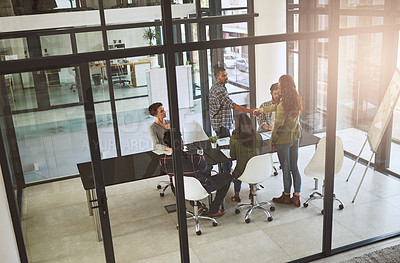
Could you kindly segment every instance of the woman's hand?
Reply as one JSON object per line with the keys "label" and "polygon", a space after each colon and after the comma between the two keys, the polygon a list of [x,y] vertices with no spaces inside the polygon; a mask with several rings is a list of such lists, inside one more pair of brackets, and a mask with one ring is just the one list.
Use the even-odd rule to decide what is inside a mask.
{"label": "woman's hand", "polygon": [[165,126],[165,129],[170,129],[170,124],[165,124],[164,128]]}
{"label": "woman's hand", "polygon": [[172,148],[168,147],[166,147],[165,150],[169,152],[172,152]]}

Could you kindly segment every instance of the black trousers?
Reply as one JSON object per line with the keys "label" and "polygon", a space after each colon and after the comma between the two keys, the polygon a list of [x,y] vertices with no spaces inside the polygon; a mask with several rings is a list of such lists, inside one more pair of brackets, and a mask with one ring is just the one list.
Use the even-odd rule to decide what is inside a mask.
{"label": "black trousers", "polygon": [[232,181],[232,177],[230,173],[219,173],[219,174],[212,176],[212,185],[215,186],[215,190],[217,190],[216,195],[214,199],[210,204],[209,213],[213,214],[217,213],[229,189],[231,181]]}

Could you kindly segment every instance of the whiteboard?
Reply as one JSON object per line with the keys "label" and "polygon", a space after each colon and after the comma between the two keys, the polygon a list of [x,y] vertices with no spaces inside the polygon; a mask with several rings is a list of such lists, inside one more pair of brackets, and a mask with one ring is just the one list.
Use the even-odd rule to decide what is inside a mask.
{"label": "whiteboard", "polygon": [[394,74],[376,114],[369,130],[367,134],[367,138],[371,149],[374,153],[376,153],[384,133],[390,120],[397,102],[399,98],[400,92],[400,73],[398,68]]}
{"label": "whiteboard", "polygon": [[[149,98],[149,105],[155,102],[161,102],[166,110],[170,109],[169,108],[168,99],[168,92],[166,74],[166,68],[153,68],[147,71],[148,92]],[[193,98],[192,65],[185,65],[183,66],[176,66],[176,75],[178,94],[178,108],[186,108],[193,107]]]}

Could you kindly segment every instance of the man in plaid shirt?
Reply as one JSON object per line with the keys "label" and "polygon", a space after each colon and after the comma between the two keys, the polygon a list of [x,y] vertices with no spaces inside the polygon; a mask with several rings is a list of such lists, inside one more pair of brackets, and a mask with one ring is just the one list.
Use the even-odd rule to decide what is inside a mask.
{"label": "man in plaid shirt", "polygon": [[[212,166],[207,163],[202,155],[194,154],[189,154],[183,151],[182,154],[182,165],[183,175],[194,177],[199,180],[205,189],[210,194],[217,189],[216,195],[210,206],[208,213],[206,215],[210,217],[219,217],[225,215],[225,210],[219,210],[229,188],[232,178],[229,173],[222,173],[212,176],[211,175]],[[173,160],[171,155],[165,155],[159,160],[161,170],[170,176],[174,176],[173,167]],[[167,147],[172,147],[170,130],[165,132],[163,140]]]}
{"label": "man in plaid shirt", "polygon": [[239,105],[235,103],[230,99],[229,95],[225,86],[228,80],[228,76],[226,71],[224,67],[215,66],[214,69],[214,74],[216,81],[211,88],[209,92],[209,110],[212,127],[215,132],[219,138],[230,137],[230,129],[233,128],[233,119],[231,110],[235,110],[253,114],[254,109],[248,109]]}
{"label": "man in plaid shirt", "polygon": [[[262,113],[257,117],[257,121],[259,126],[259,131],[272,131],[274,127],[274,123],[275,121],[274,116],[275,112],[271,112],[267,113]],[[261,104],[259,108],[265,108],[263,107],[269,106],[273,104],[278,104],[280,99],[280,96],[278,87],[278,83],[273,83],[270,88],[270,92],[272,99]]]}
{"label": "man in plaid shirt", "polygon": [[[230,137],[230,129],[233,128],[233,123],[232,110],[235,110],[248,113],[254,115],[254,109],[248,109],[237,104],[233,102],[230,98],[227,90],[225,86],[228,80],[228,75],[224,67],[214,66],[214,74],[216,81],[211,88],[209,92],[209,110],[211,122],[212,127],[218,137],[221,138]],[[230,172],[231,163],[224,163],[222,167],[224,172]]]}

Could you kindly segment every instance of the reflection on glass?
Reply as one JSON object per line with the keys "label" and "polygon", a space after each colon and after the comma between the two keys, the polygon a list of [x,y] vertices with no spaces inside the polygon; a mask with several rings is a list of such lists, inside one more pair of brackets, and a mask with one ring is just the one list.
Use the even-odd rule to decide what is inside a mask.
{"label": "reflection on glass", "polygon": [[3,61],[11,60],[24,59],[29,58],[29,52],[26,40],[26,38],[13,38],[9,39],[0,39],[0,60]]}
{"label": "reflection on glass", "polygon": [[136,28],[128,29],[107,31],[108,39],[109,41],[108,46],[109,50],[125,48],[130,48],[147,46],[162,45],[162,37],[161,26],[156,27],[140,28]]}
{"label": "reflection on glass", "polygon": [[371,122],[374,117],[379,104],[380,74],[381,65],[382,37],[381,33],[364,35],[340,37],[339,46],[339,75],[338,84],[339,88],[338,93],[338,124],[340,128],[346,128],[355,127],[364,131],[368,129]]}
{"label": "reflection on glass", "polygon": [[384,20],[383,17],[359,16],[340,16],[340,28],[344,28],[359,27],[366,26],[383,25]]}
{"label": "reflection on glass", "polygon": [[385,0],[376,0],[372,1],[358,0],[341,0],[340,3],[340,8],[343,9],[367,9],[380,10],[384,9]]}
{"label": "reflection on glass", "polygon": [[98,132],[101,158],[104,159],[112,158],[117,156],[115,140],[114,133],[113,122],[111,112],[111,107],[109,102],[105,102],[99,103],[94,104],[96,117],[96,121]]}
{"label": "reflection on glass", "polygon": [[248,89],[249,85],[249,76],[248,71],[249,73],[248,54],[248,46],[240,46],[236,47],[229,47],[224,49],[223,64],[228,74],[229,78],[229,82],[236,86],[243,88]]}
{"label": "reflection on glass", "polygon": [[78,51],[80,53],[98,51],[102,51],[104,50],[103,45],[103,41],[102,34],[100,31],[98,32],[77,33],[76,36]]}
{"label": "reflection on glass", "polygon": [[42,50],[42,55],[44,56],[48,56],[63,55],[72,54],[72,50],[70,36],[66,34],[61,35],[41,36],[40,39]]}
{"label": "reflection on glass", "polygon": [[81,100],[79,98],[80,86],[81,88],[78,68],[73,67],[68,68],[64,68],[58,69],[46,70],[46,74],[48,86],[48,90],[50,99],[50,103],[52,106],[57,105],[62,105],[66,104],[77,103]]}
{"label": "reflection on glass", "polygon": [[246,8],[247,6],[247,0],[222,0],[222,4],[221,2],[222,8],[235,8],[242,7]]}

